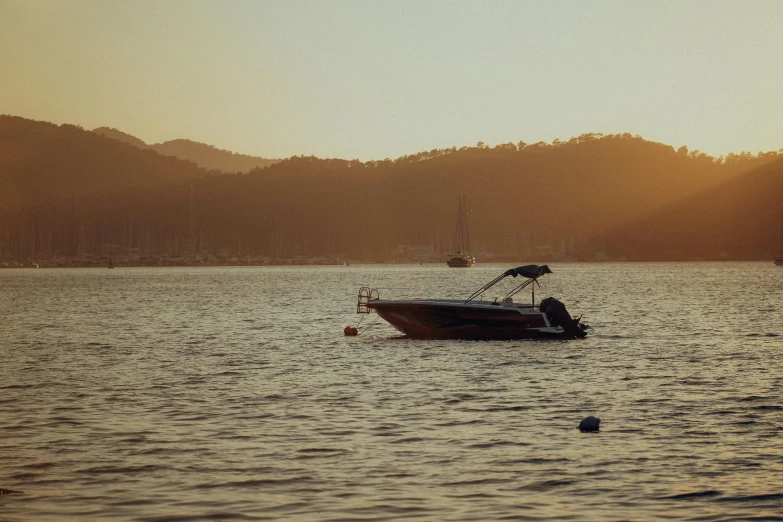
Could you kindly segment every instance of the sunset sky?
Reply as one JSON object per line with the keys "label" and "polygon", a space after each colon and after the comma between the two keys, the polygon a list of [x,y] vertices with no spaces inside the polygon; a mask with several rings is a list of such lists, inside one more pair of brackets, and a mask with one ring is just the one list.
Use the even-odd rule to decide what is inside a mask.
{"label": "sunset sky", "polygon": [[435,2],[325,1],[86,1],[0,0],[0,113],[59,123],[115,127],[151,143],[184,137],[242,153],[278,158],[301,154],[343,158],[378,159],[451,146],[565,139],[587,132],[630,133],[676,146],[684,145],[715,155],[742,151],[779,150],[783,142],[783,1],[604,2],[442,1]]}

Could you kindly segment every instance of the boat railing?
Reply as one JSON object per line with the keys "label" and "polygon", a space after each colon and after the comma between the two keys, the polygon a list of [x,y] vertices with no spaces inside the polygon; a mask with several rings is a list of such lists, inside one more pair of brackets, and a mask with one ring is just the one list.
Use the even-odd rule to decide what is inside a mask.
{"label": "boat railing", "polygon": [[379,293],[377,289],[372,289],[368,287],[362,287],[359,292],[357,302],[357,314],[371,314],[374,310],[368,306],[371,301],[379,299]]}

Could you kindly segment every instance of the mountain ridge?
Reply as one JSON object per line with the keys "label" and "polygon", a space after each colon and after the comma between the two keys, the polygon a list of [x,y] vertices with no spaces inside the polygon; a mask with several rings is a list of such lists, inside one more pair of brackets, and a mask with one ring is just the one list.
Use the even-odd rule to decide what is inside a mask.
{"label": "mountain ridge", "polygon": [[[225,256],[338,256],[370,260],[394,260],[407,245],[429,246],[435,254],[449,250],[454,227],[457,197],[468,195],[471,243],[476,254],[513,259],[590,259],[605,249],[614,256],[645,260],[652,255],[647,250],[619,249],[613,235],[669,207],[780,159],[780,153],[734,154],[718,160],[701,153],[645,140],[639,136],[587,134],[565,141],[513,144],[437,149],[386,160],[368,162],[297,156],[240,175],[202,169],[193,163],[111,139],[71,125],[57,125],[14,117],[0,117],[0,183],[14,190],[0,190],[0,242],[19,256],[30,255],[31,234],[53,252],[99,251],[106,242],[145,252],[226,252]],[[73,208],[67,228],[81,231],[64,233],[63,208]],[[749,196],[758,199],[757,206],[770,204],[760,190]],[[673,226],[669,234],[686,235]]]}
{"label": "mountain ridge", "polygon": [[142,149],[151,149],[161,154],[191,161],[208,170],[218,170],[228,173],[240,172],[245,173],[255,168],[262,168],[281,161],[277,159],[269,159],[237,153],[187,139],[177,139],[155,144],[149,144],[134,136],[114,128],[108,127],[99,127],[92,130],[94,133],[132,145]]}
{"label": "mountain ridge", "polygon": [[170,184],[196,180],[210,174],[192,162],[162,155],[152,150],[143,149],[87,131],[78,126],[67,124],[58,125],[30,120],[14,116],[0,115],[0,182],[4,188],[0,193],[0,213],[14,210],[21,211],[59,200],[74,197],[95,197],[160,188]]}

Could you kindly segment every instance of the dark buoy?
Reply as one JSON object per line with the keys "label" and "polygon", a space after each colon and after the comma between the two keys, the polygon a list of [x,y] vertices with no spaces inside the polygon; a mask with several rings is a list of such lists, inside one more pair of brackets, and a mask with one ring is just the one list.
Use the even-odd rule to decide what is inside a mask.
{"label": "dark buoy", "polygon": [[588,416],[581,421],[578,429],[582,432],[595,432],[599,431],[600,419],[593,416]]}
{"label": "dark buoy", "polygon": [[354,327],[348,326],[346,326],[344,330],[344,334],[347,336],[354,336],[358,335],[358,329]]}

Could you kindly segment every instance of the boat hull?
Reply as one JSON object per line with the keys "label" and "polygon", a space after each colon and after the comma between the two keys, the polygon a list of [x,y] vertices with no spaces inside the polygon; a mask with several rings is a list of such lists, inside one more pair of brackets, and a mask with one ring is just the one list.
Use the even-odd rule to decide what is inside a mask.
{"label": "boat hull", "polygon": [[467,304],[460,302],[406,301],[389,301],[375,300],[367,305],[394,327],[409,337],[427,339],[568,339],[574,337],[565,332],[563,328],[550,326],[545,314],[532,307],[508,307],[491,303]]}
{"label": "boat hull", "polygon": [[475,258],[471,256],[450,256],[447,260],[447,266],[454,268],[469,268],[475,266]]}

